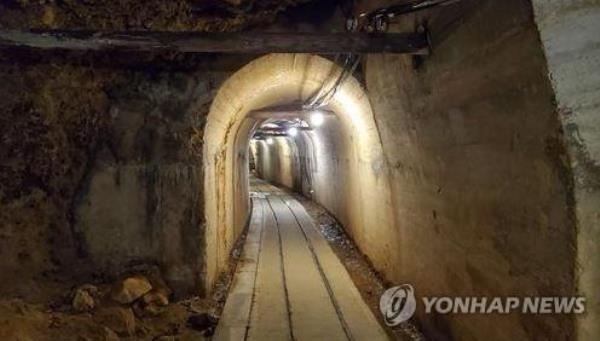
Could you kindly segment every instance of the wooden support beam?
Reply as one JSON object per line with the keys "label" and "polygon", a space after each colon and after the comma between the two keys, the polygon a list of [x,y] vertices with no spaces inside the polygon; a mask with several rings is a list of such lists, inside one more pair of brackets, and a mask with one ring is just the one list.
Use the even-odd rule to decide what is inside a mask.
{"label": "wooden support beam", "polygon": [[0,30],[0,49],[14,47],[23,47],[41,49],[50,49],[96,51],[171,51],[187,53],[244,53],[255,54],[278,53],[381,53],[385,52],[394,53],[423,54],[427,46],[427,38],[424,34],[402,33],[368,34],[364,33],[287,33],[253,32],[219,33],[184,32],[155,32],[151,31],[125,32],[34,30],[26,31]]}

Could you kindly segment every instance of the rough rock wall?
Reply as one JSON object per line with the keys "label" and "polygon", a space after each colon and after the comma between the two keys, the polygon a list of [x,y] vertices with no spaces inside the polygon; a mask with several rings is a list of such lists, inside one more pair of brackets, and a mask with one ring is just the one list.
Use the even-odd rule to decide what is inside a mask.
{"label": "rough rock wall", "polygon": [[[390,170],[396,232],[388,236],[392,248],[400,248],[400,256],[385,266],[379,263],[377,255],[369,255],[379,269],[394,283],[413,283],[418,295],[483,296],[572,295],[574,291],[575,234],[571,196],[572,183],[560,125],[537,31],[533,21],[531,5],[526,0],[482,1],[471,15],[463,18],[460,25],[434,46],[434,52],[417,70],[409,56],[369,56],[366,68],[367,85]],[[512,315],[504,316],[478,315],[428,315],[417,311],[425,332],[435,339],[572,339],[575,334],[571,316]],[[379,253],[393,255],[394,251],[383,245]]]}
{"label": "rough rock wall", "polygon": [[150,0],[132,0],[86,1],[78,0],[58,1],[52,0],[44,1],[8,0],[0,3],[0,27],[17,28],[79,28],[101,30],[157,30],[180,31],[226,31],[237,30],[256,25],[262,25],[273,22],[279,13],[292,6],[308,2],[311,0],[264,0],[260,1],[216,0],[176,0],[172,1]]}
{"label": "rough rock wall", "polygon": [[[230,64],[193,58],[180,64],[175,59],[167,63],[174,68],[134,64],[89,67],[88,58],[51,56],[49,60],[20,61],[8,56],[0,65],[0,95],[2,145],[0,159],[1,204],[0,272],[13,274],[10,281],[2,281],[0,293],[9,296],[17,295],[42,299],[60,277],[64,287],[93,275],[114,276],[140,264],[158,266],[179,295],[198,290],[203,268],[201,157],[201,134],[209,105],[220,82],[243,63],[234,58]],[[178,71],[176,65],[187,65],[188,69]],[[90,57],[97,62],[103,58]]]}
{"label": "rough rock wall", "polygon": [[541,35],[550,75],[556,94],[559,116],[564,128],[574,176],[575,201],[578,235],[577,245],[578,291],[587,298],[587,314],[579,318],[578,325],[578,340],[597,340],[600,336],[600,293],[597,288],[600,281],[600,117],[600,16],[600,4],[596,1],[549,1],[533,0],[536,22]]}
{"label": "rough rock wall", "polygon": [[0,273],[11,276],[0,281],[0,292],[15,295],[38,295],[40,288],[36,283],[43,280],[62,268],[74,266],[75,242],[72,230],[72,200],[85,173],[90,151],[95,147],[109,124],[108,99],[103,87],[109,76],[92,73],[90,69],[65,66],[60,68],[50,65],[31,67],[15,64],[1,64],[0,69],[0,145],[0,222]]}
{"label": "rough rock wall", "polygon": [[[222,77],[207,70],[214,69],[232,72],[246,62],[248,57],[216,58],[216,63],[197,70],[197,58],[183,55],[98,54],[91,56],[79,53],[15,51],[2,51],[0,61],[0,112],[2,143],[0,163],[0,273],[14,273],[11,281],[0,281],[0,294],[32,296],[35,287],[50,287],[44,280],[58,274],[113,273],[124,265],[142,262],[161,266],[176,287],[184,289],[197,283],[189,278],[197,277],[205,250],[201,243],[202,202],[197,147],[201,145],[202,123],[192,116],[204,113],[214,94],[205,88],[217,88]],[[9,0],[0,2],[0,29],[52,28],[56,29],[229,31],[272,23],[285,8],[307,2],[303,0],[275,1],[38,1]]]}
{"label": "rough rock wall", "polygon": [[74,204],[74,229],[85,255],[89,257],[95,270],[115,274],[136,264],[156,264],[162,271],[164,276],[179,293],[191,292],[201,287],[203,234],[202,230],[201,143],[191,138],[202,129],[207,106],[211,99],[211,75],[190,73],[160,73],[153,76],[131,73],[126,73],[127,82],[111,88],[110,126],[102,143],[95,149],[88,173],[80,185]]}

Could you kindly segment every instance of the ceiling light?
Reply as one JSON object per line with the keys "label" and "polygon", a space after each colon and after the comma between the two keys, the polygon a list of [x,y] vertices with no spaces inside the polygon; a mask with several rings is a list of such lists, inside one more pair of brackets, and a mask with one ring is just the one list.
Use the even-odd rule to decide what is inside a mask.
{"label": "ceiling light", "polygon": [[293,137],[297,136],[298,132],[298,129],[296,127],[292,127],[287,130],[288,135]]}
{"label": "ceiling light", "polygon": [[268,138],[267,138],[266,142],[268,143],[266,144],[272,145],[274,143],[274,139],[270,137]]}
{"label": "ceiling light", "polygon": [[321,126],[324,122],[325,119],[323,113],[319,111],[315,111],[311,114],[310,119],[311,125],[315,127]]}

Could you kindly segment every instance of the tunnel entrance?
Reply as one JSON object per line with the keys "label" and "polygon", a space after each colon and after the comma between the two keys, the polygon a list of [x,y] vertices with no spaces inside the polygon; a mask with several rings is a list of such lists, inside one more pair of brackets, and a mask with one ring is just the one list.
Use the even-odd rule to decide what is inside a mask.
{"label": "tunnel entrance", "polygon": [[[305,103],[325,89],[338,88],[329,100],[327,110],[337,113],[332,117],[325,118],[339,123],[324,125],[317,131],[310,132],[311,138],[300,140],[307,145],[304,158],[313,158],[301,167],[291,167],[278,181],[293,189],[301,181],[300,188],[333,213],[362,246],[368,247],[363,231],[369,231],[368,238],[377,236],[383,226],[390,226],[389,193],[383,165],[383,153],[369,101],[360,83],[350,75],[341,85],[335,85],[343,69],[325,58],[306,54],[276,54],[258,58],[233,75],[219,91],[211,107],[204,136],[204,192],[206,209],[205,256],[206,287],[208,291],[217,275],[225,266],[230,250],[246,224],[250,213],[250,202],[248,185],[250,140],[257,132],[262,135],[270,129],[296,129],[296,137],[308,133],[304,129],[313,129],[294,119],[267,123],[265,118],[255,114],[268,108],[277,108],[294,103]],[[276,142],[290,157],[293,146],[280,137],[267,136],[261,143]],[[302,167],[312,167],[311,171],[304,169],[304,175],[292,174],[301,171]],[[297,159],[288,162],[300,164]],[[320,176],[313,177],[315,170]]]}

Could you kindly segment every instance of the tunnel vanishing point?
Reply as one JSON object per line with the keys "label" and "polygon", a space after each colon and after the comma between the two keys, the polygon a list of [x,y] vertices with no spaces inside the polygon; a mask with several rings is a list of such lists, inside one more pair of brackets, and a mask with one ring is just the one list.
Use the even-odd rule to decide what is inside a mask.
{"label": "tunnel vanishing point", "polygon": [[[594,0],[375,0],[317,0],[33,1],[9,0],[0,2],[0,340],[253,340],[373,339],[426,340],[599,340],[600,331],[600,4]],[[430,298],[540,299],[584,299],[583,311],[548,311],[460,312],[425,305]],[[416,310],[400,324],[390,325],[383,293],[405,283],[414,291]]]}

